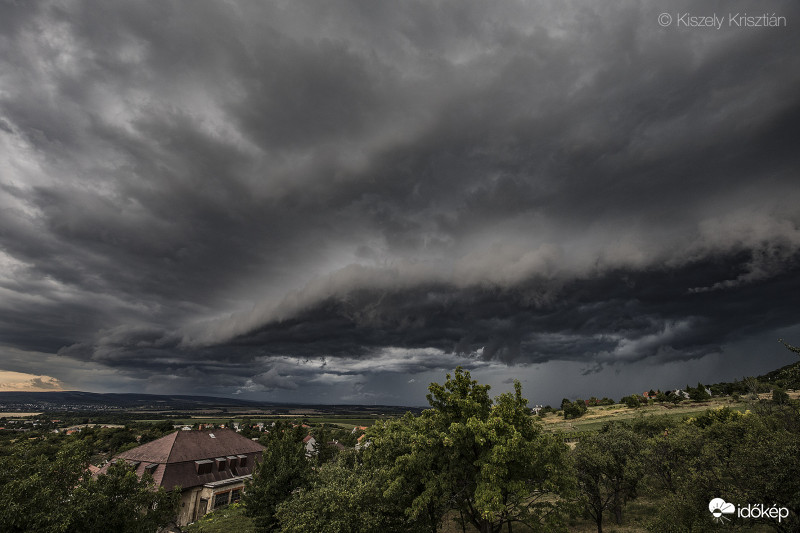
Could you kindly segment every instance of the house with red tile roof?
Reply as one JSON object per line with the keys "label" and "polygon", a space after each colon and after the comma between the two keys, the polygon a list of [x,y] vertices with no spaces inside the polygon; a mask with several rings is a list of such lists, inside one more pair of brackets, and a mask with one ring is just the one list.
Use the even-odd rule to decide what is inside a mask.
{"label": "house with red tile roof", "polygon": [[306,455],[309,456],[314,455],[316,452],[315,448],[316,444],[316,439],[311,435],[307,435],[303,440],[306,450]]}
{"label": "house with red tile roof", "polygon": [[[256,463],[262,460],[264,446],[229,429],[194,431],[178,431],[119,454],[112,461],[123,460],[132,465],[140,477],[146,472],[152,475],[156,485],[171,490],[176,487],[181,487],[181,498],[177,525],[183,526],[195,521],[209,511],[238,500],[243,492],[245,481],[251,478]],[[106,464],[99,473],[103,473],[108,469]]]}

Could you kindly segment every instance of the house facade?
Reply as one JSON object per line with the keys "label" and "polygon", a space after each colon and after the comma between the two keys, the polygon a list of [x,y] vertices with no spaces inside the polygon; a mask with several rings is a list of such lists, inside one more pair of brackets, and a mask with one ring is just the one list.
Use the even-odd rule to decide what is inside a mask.
{"label": "house facade", "polygon": [[[141,476],[146,472],[152,475],[156,485],[171,490],[176,487],[181,487],[181,497],[176,525],[183,526],[195,521],[212,510],[240,499],[246,480],[251,479],[256,463],[262,461],[263,446],[228,429],[216,430],[178,431],[119,454],[111,461],[123,460],[134,466],[137,475]],[[100,470],[101,474],[107,469],[107,465]]]}

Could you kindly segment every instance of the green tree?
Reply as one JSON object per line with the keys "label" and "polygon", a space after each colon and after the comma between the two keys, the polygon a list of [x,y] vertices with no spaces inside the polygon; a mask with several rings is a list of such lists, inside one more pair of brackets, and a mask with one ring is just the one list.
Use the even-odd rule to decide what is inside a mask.
{"label": "green tree", "polygon": [[9,455],[0,462],[0,496],[4,504],[0,507],[0,522],[3,532],[23,532],[38,531],[55,532],[78,531],[89,533],[113,531],[128,532],[151,532],[167,524],[176,517],[180,491],[166,492],[162,489],[155,490],[149,476],[141,480],[125,465],[111,465],[108,474],[92,478],[87,472],[89,449],[85,442],[72,439],[59,442],[60,446],[57,452],[51,453],[49,442],[25,442],[13,445],[8,451]]}
{"label": "green tree", "polygon": [[697,387],[693,388],[688,388],[687,386],[687,391],[691,400],[695,402],[699,402],[708,400],[711,398],[710,394],[706,390],[706,389],[702,384],[698,382]]}
{"label": "green tree", "polygon": [[628,499],[636,497],[638,483],[642,473],[642,465],[638,459],[641,448],[640,439],[630,428],[619,424],[612,424],[603,428],[602,432],[584,437],[579,441],[574,452],[574,458],[579,490],[578,500],[587,515],[596,522],[598,533],[602,533],[603,516],[606,511],[612,512],[617,523],[621,522],[622,510]]}
{"label": "green tree", "polygon": [[379,421],[368,430],[366,439],[372,444],[362,450],[360,455],[366,467],[373,470],[385,469],[388,473],[388,480],[383,493],[384,497],[396,503],[405,510],[406,518],[403,531],[436,533],[444,515],[450,504],[445,490],[437,483],[441,481],[436,470],[437,459],[428,446],[428,442],[422,439],[431,424],[431,416],[414,417],[411,413],[407,413],[400,419]]}
{"label": "green tree", "polygon": [[505,525],[511,533],[513,523],[523,523],[533,530],[552,531],[562,529],[565,508],[562,500],[556,495],[569,493],[571,486],[565,445],[551,436],[545,435],[530,416],[519,383],[515,381],[514,392],[502,394],[493,401],[488,396],[489,387],[471,379],[470,373],[458,367],[452,377],[448,374],[445,384],[432,383],[429,388],[428,401],[432,408],[423,413],[419,432],[413,435],[411,457],[397,460],[400,466],[415,462],[420,455],[422,464],[430,464],[432,474],[426,477],[421,491],[412,502],[412,514],[420,513],[429,502],[444,498],[470,523],[482,533],[498,533]]}
{"label": "green tree", "polygon": [[311,473],[311,464],[307,458],[304,444],[305,430],[301,425],[294,428],[277,426],[265,438],[266,449],[261,462],[256,464],[252,480],[247,484],[243,499],[246,509],[246,514],[254,519],[258,531],[278,531],[278,522],[275,516],[278,505],[289,498],[292,492],[302,487],[307,483]]}
{"label": "green tree", "polygon": [[[645,454],[650,474],[658,473],[668,466],[674,491],[668,494],[656,511],[648,529],[655,532],[706,531],[711,524],[707,510],[696,504],[724,494],[727,501],[742,502],[762,502],[788,508],[790,515],[780,522],[772,521],[768,525],[777,531],[800,531],[800,441],[799,436],[800,422],[787,421],[787,417],[800,418],[797,410],[787,406],[775,406],[775,411],[763,415],[743,414],[726,408],[707,411],[702,415],[679,426],[659,443],[651,441],[648,445],[662,446],[658,453]],[[739,526],[751,527],[756,523],[751,520],[741,520]],[[672,456],[666,462],[663,456]]]}
{"label": "green tree", "polygon": [[152,476],[146,474],[140,479],[131,467],[120,461],[110,466],[105,475],[101,475],[94,479],[88,477],[74,490],[71,504],[72,510],[71,531],[92,532],[151,533],[176,519],[180,497],[180,488],[168,491],[154,485]]}
{"label": "green tree", "polygon": [[585,402],[581,399],[577,399],[576,401],[572,402],[566,399],[562,400],[561,408],[563,412],[564,419],[572,419],[581,417],[587,411],[587,407]]}
{"label": "green tree", "polygon": [[797,347],[789,344],[783,341],[783,339],[779,339],[779,343],[780,342],[789,350],[799,355],[800,355],[800,347]]}
{"label": "green tree", "polygon": [[686,483],[686,478],[689,474],[688,467],[699,454],[702,443],[698,437],[697,426],[684,423],[680,423],[672,427],[664,428],[660,434],[653,435],[648,439],[642,452],[643,463],[647,465],[647,471],[655,486],[671,494],[676,494]]}
{"label": "green tree", "polygon": [[634,395],[630,395],[622,398],[620,403],[624,403],[627,407],[632,408],[637,408],[641,406],[641,402],[638,396]]}
{"label": "green tree", "polygon": [[324,423],[314,430],[313,434],[315,439],[313,458],[316,468],[335,459],[337,455],[338,451],[337,447],[332,444],[332,432]]}
{"label": "green tree", "polygon": [[394,501],[383,496],[384,488],[390,482],[387,469],[373,470],[360,463],[353,457],[354,451],[341,454],[333,461],[320,466],[317,474],[306,488],[298,490],[295,495],[278,506],[276,516],[283,533],[404,533],[408,531],[403,508]]}
{"label": "green tree", "polygon": [[26,441],[10,446],[7,455],[0,463],[0,517],[3,532],[47,531],[55,533],[69,531],[72,511],[71,501],[74,488],[79,484],[88,465],[89,451],[85,443],[72,441],[65,444],[53,455],[47,448],[47,444]]}
{"label": "green tree", "polygon": [[781,405],[789,402],[789,396],[786,391],[779,387],[775,387],[772,392],[772,401],[777,404]]}

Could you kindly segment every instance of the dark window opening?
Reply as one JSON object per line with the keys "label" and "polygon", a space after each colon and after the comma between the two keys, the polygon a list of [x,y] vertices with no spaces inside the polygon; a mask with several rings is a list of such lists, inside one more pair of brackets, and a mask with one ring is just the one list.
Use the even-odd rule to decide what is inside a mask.
{"label": "dark window opening", "polygon": [[214,501],[213,508],[215,509],[229,503],[230,492],[222,492],[224,493],[219,493],[214,496]]}

